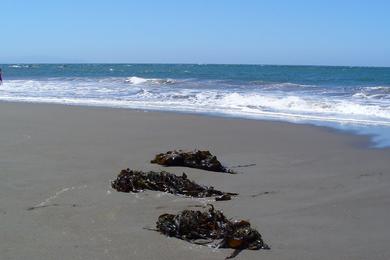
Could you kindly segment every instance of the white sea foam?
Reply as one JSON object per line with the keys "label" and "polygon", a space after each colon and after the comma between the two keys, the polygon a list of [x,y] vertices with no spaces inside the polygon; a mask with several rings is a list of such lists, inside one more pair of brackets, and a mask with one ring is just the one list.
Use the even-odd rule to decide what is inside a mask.
{"label": "white sea foam", "polygon": [[299,84],[287,82],[282,83],[278,83],[259,81],[251,81],[250,84],[252,85],[259,86],[266,89],[279,89],[283,90],[288,89],[297,89],[310,88],[315,87],[311,85]]}
{"label": "white sea foam", "polygon": [[7,67],[12,68],[29,68],[32,66],[30,65],[26,65],[12,64],[14,65],[10,65]]}
{"label": "white sea foam", "polygon": [[148,84],[155,84],[153,85],[162,84],[174,84],[176,81],[172,79],[165,79],[145,78],[133,76],[126,79],[125,82],[135,85]]}
{"label": "white sea foam", "polygon": [[[175,111],[220,114],[242,117],[259,118],[273,118],[298,121],[322,121],[369,125],[377,125],[390,126],[390,101],[386,99],[377,99],[373,98],[369,100],[360,98],[358,93],[345,97],[322,96],[298,92],[264,91],[253,89],[231,89],[214,86],[219,82],[208,82],[176,81],[168,79],[148,79],[137,77],[129,78],[105,78],[101,79],[87,78],[57,78],[42,80],[6,80],[0,89],[0,100],[31,102],[38,102],[115,107]],[[159,86],[169,84],[163,88]],[[383,88],[379,89],[375,91],[383,91]],[[177,83],[172,87],[171,83]]]}
{"label": "white sea foam", "polygon": [[145,83],[149,80],[147,79],[146,79],[138,77],[132,76],[134,77],[130,77],[125,80],[125,82],[132,84],[136,84],[134,85]]}
{"label": "white sea foam", "polygon": [[353,95],[354,98],[369,99],[385,99],[390,100],[390,86],[376,86],[372,87],[365,87],[363,88],[358,92]]}
{"label": "white sea foam", "polygon": [[375,86],[373,87],[367,87],[363,89],[368,90],[377,90],[382,91],[386,93],[390,93],[390,86]]}

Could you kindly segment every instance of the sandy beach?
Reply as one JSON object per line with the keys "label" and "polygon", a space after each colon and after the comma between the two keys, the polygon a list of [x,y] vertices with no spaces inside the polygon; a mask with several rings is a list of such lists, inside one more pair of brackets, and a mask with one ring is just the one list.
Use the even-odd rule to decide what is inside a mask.
{"label": "sandy beach", "polygon": [[[163,213],[174,213],[189,207],[197,207],[210,203],[211,199],[194,199],[149,191],[136,194],[117,193],[109,185],[123,167],[142,170],[167,170],[178,175],[185,171],[189,178],[201,184],[211,185],[220,190],[239,193],[238,197],[230,201],[212,203],[229,217],[249,220],[260,232],[272,249],[256,251],[243,250],[236,259],[390,259],[390,234],[387,222],[390,218],[390,149],[369,149],[369,139],[318,127],[285,123],[118,109],[2,102],[0,108],[0,259],[223,259],[232,253],[231,249],[213,249],[170,238],[144,228],[154,226],[158,216]],[[155,154],[177,148],[190,149],[209,149],[227,166],[235,168],[240,174],[233,175],[183,168],[166,168],[148,163]]]}

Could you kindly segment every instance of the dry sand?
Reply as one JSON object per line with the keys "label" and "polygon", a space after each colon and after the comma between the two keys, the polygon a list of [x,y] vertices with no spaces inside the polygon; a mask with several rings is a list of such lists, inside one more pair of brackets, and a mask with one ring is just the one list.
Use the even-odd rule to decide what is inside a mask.
{"label": "dry sand", "polygon": [[[147,112],[117,109],[74,107],[58,105],[0,103],[0,259],[222,259],[232,253],[231,249],[214,249],[194,245],[147,230],[142,227],[153,227],[158,215],[167,212],[174,213],[187,207],[207,204],[209,200],[198,200],[150,191],[137,194],[118,193],[110,188],[110,180],[115,178],[122,168],[149,170],[163,169],[180,174],[185,171],[190,178],[202,184],[212,185],[221,190],[240,193],[239,198],[224,202],[216,202],[215,206],[231,217],[247,219],[261,232],[266,242],[273,248],[269,251],[242,251],[236,259],[390,259],[390,229],[387,223],[390,219],[390,150],[367,149],[368,139],[315,127],[282,123],[207,117],[202,116]],[[211,149],[227,166],[253,165],[237,168],[240,174],[232,175],[182,168],[166,168],[149,164],[149,160],[157,153],[177,148]]]}

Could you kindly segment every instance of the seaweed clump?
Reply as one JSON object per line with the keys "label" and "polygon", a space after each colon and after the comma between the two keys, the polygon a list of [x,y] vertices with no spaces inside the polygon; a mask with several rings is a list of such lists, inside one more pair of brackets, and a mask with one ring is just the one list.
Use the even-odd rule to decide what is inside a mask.
{"label": "seaweed clump", "polygon": [[217,190],[212,187],[203,186],[189,180],[184,172],[182,176],[178,176],[164,171],[160,172],[154,172],[152,171],[148,172],[136,171],[128,169],[123,169],[115,180],[111,182],[111,187],[120,192],[138,192],[144,190],[152,190],[166,192],[174,194],[180,194],[193,197],[207,197],[218,196],[217,200],[230,200],[232,195],[238,195],[235,193],[227,193]]}
{"label": "seaweed clump", "polygon": [[221,211],[215,210],[213,205],[210,205],[209,211],[185,210],[176,215],[172,214],[166,214],[160,215],[156,224],[156,227],[159,232],[170,237],[174,237],[185,240],[192,243],[207,245],[214,244],[214,246],[221,248],[231,248],[236,250],[229,258],[236,256],[243,249],[257,250],[262,249],[270,249],[270,247],[264,242],[260,233],[252,227],[249,222],[244,220],[232,221],[227,219]]}
{"label": "seaweed clump", "polygon": [[223,166],[216,156],[211,154],[209,151],[205,150],[206,151],[199,150],[187,151],[179,150],[167,151],[169,152],[157,154],[151,162],[157,164],[165,166],[181,166],[201,169],[209,171],[221,172],[230,173],[235,173],[235,172]]}

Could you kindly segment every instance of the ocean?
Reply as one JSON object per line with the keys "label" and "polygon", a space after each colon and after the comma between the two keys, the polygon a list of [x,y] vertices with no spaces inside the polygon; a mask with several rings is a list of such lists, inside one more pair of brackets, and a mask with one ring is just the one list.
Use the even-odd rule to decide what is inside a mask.
{"label": "ocean", "polygon": [[274,120],[319,125],[371,136],[374,147],[390,147],[390,68],[360,67],[304,66],[246,65],[171,64],[1,64],[4,82],[0,89],[0,100],[7,101],[50,103],[112,107],[149,110],[169,111],[266,120]]}

